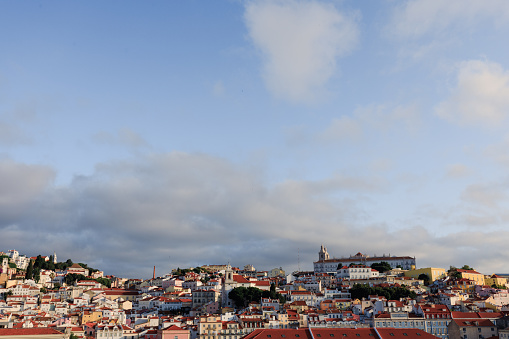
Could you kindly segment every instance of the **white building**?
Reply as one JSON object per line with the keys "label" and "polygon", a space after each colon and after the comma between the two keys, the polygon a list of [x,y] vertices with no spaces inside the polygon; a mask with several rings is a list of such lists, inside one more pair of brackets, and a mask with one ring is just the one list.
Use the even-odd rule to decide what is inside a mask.
{"label": "white building", "polygon": [[368,279],[375,278],[379,277],[379,272],[372,268],[365,265],[353,265],[349,266],[344,266],[337,269],[336,278],[347,279],[353,280],[356,279]]}
{"label": "white building", "polygon": [[390,264],[392,268],[400,267],[405,270],[415,269],[416,261],[415,257],[405,256],[377,256],[371,257],[360,252],[352,256],[344,258],[333,258],[331,259],[326,247],[322,246],[319,252],[319,260],[314,263],[314,273],[331,273],[333,274],[337,272],[338,267],[349,266],[350,264],[354,264],[371,266],[373,263],[386,262]]}

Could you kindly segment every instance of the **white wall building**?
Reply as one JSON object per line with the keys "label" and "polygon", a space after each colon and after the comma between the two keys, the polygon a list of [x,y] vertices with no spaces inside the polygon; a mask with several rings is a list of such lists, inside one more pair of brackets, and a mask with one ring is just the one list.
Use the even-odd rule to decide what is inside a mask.
{"label": "white wall building", "polygon": [[344,266],[338,269],[336,275],[337,278],[354,280],[355,279],[368,279],[375,278],[379,277],[379,272],[365,265],[353,265],[349,266]]}

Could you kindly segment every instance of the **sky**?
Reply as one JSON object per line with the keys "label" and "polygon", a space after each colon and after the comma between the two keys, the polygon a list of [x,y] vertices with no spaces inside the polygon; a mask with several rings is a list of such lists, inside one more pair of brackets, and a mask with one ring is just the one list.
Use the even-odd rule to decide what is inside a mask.
{"label": "sky", "polygon": [[135,1],[112,1],[0,1],[0,252],[15,249],[29,256],[57,254],[59,260],[71,259],[120,277],[150,278],[155,265],[157,275],[167,274],[172,268],[229,263],[238,267],[250,264],[258,269],[311,270],[323,243],[333,258],[355,254],[415,256],[418,267],[471,266],[485,274],[509,272],[509,92],[509,2],[505,0],[442,0],[320,1],[301,0]]}

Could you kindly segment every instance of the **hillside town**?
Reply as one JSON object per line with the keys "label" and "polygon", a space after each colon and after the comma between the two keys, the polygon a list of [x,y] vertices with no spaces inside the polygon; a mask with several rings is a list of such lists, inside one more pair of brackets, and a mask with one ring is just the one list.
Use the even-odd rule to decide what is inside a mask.
{"label": "hillside town", "polygon": [[248,264],[243,267],[233,267],[229,264],[211,264],[183,269],[177,268],[159,278],[154,275],[149,279],[135,279],[115,277],[82,263],[75,263],[70,259],[60,263],[56,255],[28,257],[15,250],[0,253],[0,338],[104,338],[239,339],[301,337],[316,339],[323,337],[371,337],[375,338],[406,337],[466,339],[509,338],[509,276],[493,273],[485,274],[467,265],[459,268],[418,267],[414,256],[372,256],[360,253],[341,258],[332,258],[322,244],[313,271],[287,273],[280,266],[263,272]]}

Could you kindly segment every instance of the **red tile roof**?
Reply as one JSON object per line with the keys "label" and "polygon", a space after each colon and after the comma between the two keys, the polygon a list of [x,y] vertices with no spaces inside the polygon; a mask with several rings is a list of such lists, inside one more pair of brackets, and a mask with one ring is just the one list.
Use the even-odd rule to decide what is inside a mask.
{"label": "red tile roof", "polygon": [[63,333],[51,328],[21,328],[17,329],[11,328],[8,329],[4,328],[0,328],[0,337],[3,336],[29,336],[52,335],[60,335],[64,336],[64,334]]}

